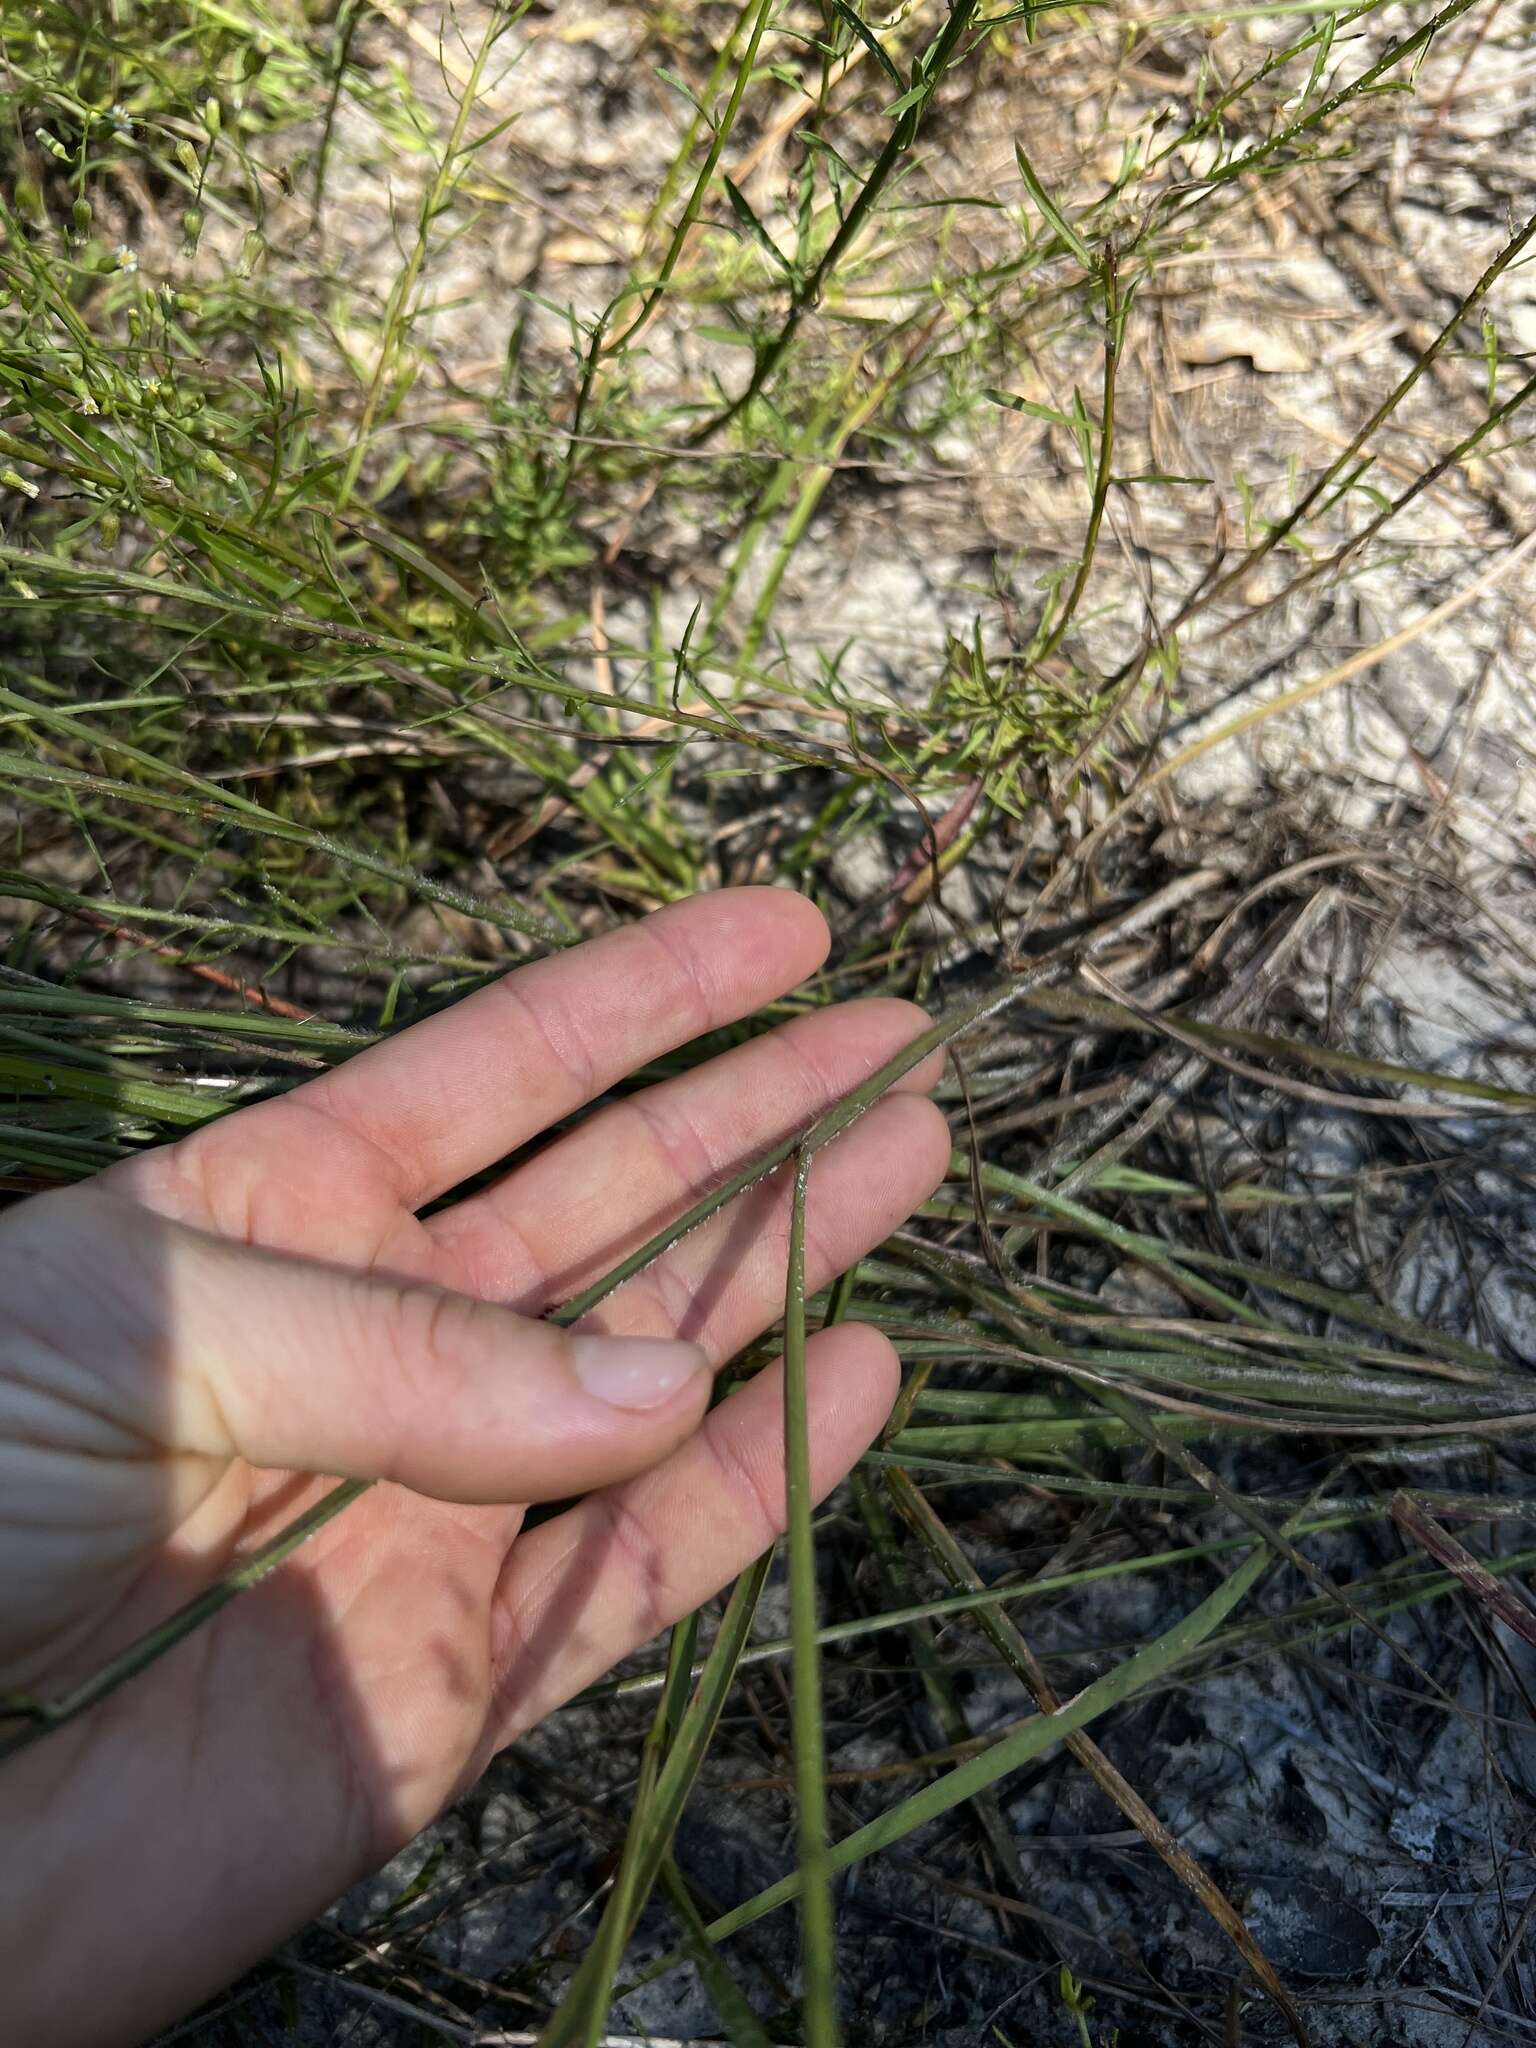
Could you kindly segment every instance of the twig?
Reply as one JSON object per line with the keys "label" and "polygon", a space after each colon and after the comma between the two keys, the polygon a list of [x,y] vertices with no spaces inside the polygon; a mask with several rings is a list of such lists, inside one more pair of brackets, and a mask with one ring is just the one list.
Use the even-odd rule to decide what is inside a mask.
{"label": "twig", "polygon": [[310,1023],[319,1021],[313,1013],[206,963],[192,960],[169,943],[152,939],[129,925],[112,920],[81,905],[67,905],[61,902],[55,905],[61,912],[110,936],[121,939],[162,958],[228,992],[275,1015],[295,1022]]}
{"label": "twig", "polygon": [[1501,1584],[1478,1558],[1428,1514],[1424,1508],[1406,1489],[1397,1491],[1391,1501],[1392,1519],[1418,1546],[1457,1577],[1474,1599],[1526,1642],[1536,1647],[1536,1613],[1507,1587]]}

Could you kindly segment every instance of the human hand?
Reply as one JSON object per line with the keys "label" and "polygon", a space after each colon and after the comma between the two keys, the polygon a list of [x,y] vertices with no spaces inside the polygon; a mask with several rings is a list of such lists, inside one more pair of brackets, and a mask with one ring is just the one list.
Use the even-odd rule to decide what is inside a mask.
{"label": "human hand", "polygon": [[[0,1926],[6,1930],[5,2036],[41,2048],[137,2041],[214,1990],[395,1851],[475,1778],[496,1750],[714,1592],[768,1546],[784,1525],[781,1371],[764,1371],[705,1418],[709,1372],[774,1322],[782,1305],[789,1191],[783,1172],[757,1185],[617,1290],[570,1335],[537,1320],[909,1043],[926,1021],[908,1004],[878,1000],[807,1014],[688,1073],[611,1104],[482,1192],[423,1221],[417,1211],[667,1050],[754,1011],[817,968],[828,937],[811,904],[781,891],[741,890],[697,898],[513,975],[302,1087],[0,1218],[0,1692],[61,1693],[318,1500],[336,1474],[383,1480],[261,1584],[92,1711],[0,1766]],[[943,1177],[949,1137],[931,1102],[935,1055],[820,1154],[807,1205],[807,1287],[822,1285],[890,1233]],[[898,1382],[894,1354],[875,1330],[845,1323],[812,1339],[808,1360],[813,1480],[829,1491],[879,1430]],[[519,1537],[525,1504],[579,1495],[581,1502]]]}

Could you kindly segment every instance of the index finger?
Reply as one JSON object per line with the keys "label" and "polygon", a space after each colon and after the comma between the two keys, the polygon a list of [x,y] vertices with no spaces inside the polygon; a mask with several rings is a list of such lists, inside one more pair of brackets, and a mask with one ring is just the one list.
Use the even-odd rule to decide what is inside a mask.
{"label": "index finger", "polygon": [[419,1207],[600,1095],[637,1066],[753,1012],[797,984],[820,965],[830,944],[825,921],[808,899],[784,890],[743,887],[690,898],[559,955],[514,970],[459,1003],[306,1084],[268,1112],[277,1118],[288,1101],[321,1111],[370,1144],[387,1161],[396,1192],[407,1207]]}

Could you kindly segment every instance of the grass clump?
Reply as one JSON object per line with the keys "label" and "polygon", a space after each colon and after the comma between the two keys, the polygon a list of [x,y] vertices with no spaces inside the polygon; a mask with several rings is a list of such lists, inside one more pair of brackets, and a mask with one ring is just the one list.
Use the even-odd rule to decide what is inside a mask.
{"label": "grass clump", "polygon": [[[1495,191],[1459,260],[1397,213],[1387,263],[1361,209],[1485,173],[1457,127],[1473,93],[1514,95],[1515,26],[1488,0],[1430,9],[1281,5],[1135,18],[1107,8],[746,4],[565,22],[539,9],[122,5],[33,8],[0,24],[0,781],[10,831],[0,975],[0,1169],[15,1194],[81,1175],[311,1072],[524,957],[700,887],[782,877],[823,902],[839,946],[813,996],[916,994],[952,1050],[953,1176],[922,1217],[820,1303],[790,1277],[785,1334],[854,1306],[898,1340],[908,1381],[846,1516],[794,1503],[787,1638],[753,1632],[768,1565],[603,1699],[658,1694],[600,1929],[574,1973],[548,1958],[529,1980],[552,2041],[598,2038],[654,1892],[733,2040],[837,2038],[840,1974],[863,1996],[833,1876],[889,1851],[992,1917],[990,1948],[1041,1967],[1036,2024],[1214,2026],[1254,1984],[1291,2035],[1333,2038],[1244,1919],[1242,1900],[1159,1818],[1131,1715],[1267,1673],[1409,1692],[1425,1715],[1467,1711],[1414,1632],[1432,1607],[1503,1715],[1517,1689],[1473,1580],[1422,1558],[1405,1530],[1453,1516],[1494,1584],[1527,1574],[1529,1350],[1522,1348],[1529,1041],[1501,1022],[1436,1056],[1387,970],[1405,947],[1436,948],[1502,1018],[1532,958],[1509,887],[1531,858],[1514,809],[1476,788],[1483,723],[1522,644],[1512,599],[1532,506],[1520,285],[1536,220],[1525,188]],[[1223,1932],[1184,1983],[1019,1896],[1033,1839],[1008,1804],[1048,1759],[1087,1778]],[[794,1720],[758,1796],[799,1797],[801,1873],[705,1912],[681,1826],[779,1717],[755,1692],[756,1738],[731,1724],[732,1687],[790,1655]],[[1284,722],[1370,686],[1378,728],[1401,664],[1424,654],[1456,675],[1451,735],[1397,783],[1335,727]],[[794,1896],[806,1907],[805,1997],[722,1943]],[[840,1765],[862,1726],[892,1755]],[[435,1965],[405,1929],[401,1984]],[[1146,1878],[1135,1939],[1156,1948]],[[1048,1649],[1016,1619],[1037,1600]]]}

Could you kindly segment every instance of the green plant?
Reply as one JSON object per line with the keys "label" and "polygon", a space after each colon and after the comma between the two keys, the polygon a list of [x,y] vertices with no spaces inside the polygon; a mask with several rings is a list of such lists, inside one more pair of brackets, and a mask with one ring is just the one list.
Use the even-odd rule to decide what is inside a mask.
{"label": "green plant", "polygon": [[[733,2040],[768,2038],[724,1943],[782,1903],[801,1902],[806,1973],[799,2039],[837,2039],[836,1875],[956,1813],[1007,1879],[1011,1842],[998,1788],[1058,1745],[1092,1774],[1109,1760],[1090,1730],[1128,1702],[1345,1636],[1382,1643],[1432,1712],[1452,1711],[1388,1624],[1467,1587],[1380,1543],[1403,1475],[1487,1536],[1472,1546],[1500,1583],[1531,1569],[1506,1525],[1527,1518],[1528,1373],[1481,1312],[1478,1254],[1432,1312],[1399,1285],[1424,1216],[1494,1239],[1473,1197],[1505,1123],[1536,1105],[1501,1069],[1390,1056],[1347,1000],[1304,1023],[1277,1004],[1313,936],[1385,931],[1409,903],[1515,958],[1524,942],[1444,854],[1449,797],[1424,799],[1411,874],[1393,846],[1283,841],[1257,800],[1236,843],[1173,808],[1182,774],[1484,609],[1528,556],[1523,365],[1504,316],[1536,219],[1394,333],[1330,439],[1196,438],[1162,388],[1168,334],[1206,305],[1201,266],[1392,151],[1397,121],[1438,121],[1472,52],[1512,34],[1488,0],[1459,0],[1386,33],[1379,4],[1244,8],[1245,41],[1215,11],[1108,28],[1090,8],[824,5],[635,12],[633,69],[655,83],[665,141],[649,184],[620,169],[573,194],[523,135],[540,24],[526,8],[482,8],[439,36],[406,9],[47,4],[0,25],[0,797],[8,830],[0,998],[0,1174],[18,1194],[79,1176],[313,1071],[546,947],[722,879],[793,880],[834,914],[836,963],[797,1003],[882,991],[934,1002],[957,1151],[942,1197],[830,1298],[808,1301],[792,1247],[784,1331],[792,1393],[807,1321],[856,1309],[898,1340],[910,1375],[891,1429],[858,1475],[853,1527],[812,1521],[792,1398],[788,1639],[753,1639],[766,1562],[605,1698],[657,1693],[606,1908],[545,2039],[599,2039],[648,1900],[661,1897]],[[789,1660],[798,1870],[727,1911],[701,1905],[676,1840],[740,1672]],[[1489,556],[1426,588],[1369,644],[1224,711],[1212,664],[1244,677],[1290,617],[1318,627],[1367,575],[1443,544],[1411,528],[1450,492],[1457,521],[1485,518]],[[840,1647],[894,1632],[906,1642],[935,1739],[890,1769],[923,1782],[853,1826],[828,1794]],[[1012,1615],[1016,1605],[1086,1602],[1143,1581],[1168,1583],[1168,1616],[1059,1695]],[[347,1489],[67,1700],[28,1703],[20,1740],[85,1709],[349,1504]],[[984,1491],[1060,1518],[1061,1560],[1040,1578],[988,1582],[973,1500]],[[561,1314],[576,1317],[699,1216],[793,1159],[800,1174],[895,1071],[734,1176]],[[1354,1176],[1294,1172],[1287,1119],[1318,1111],[1395,1143]],[[1306,2020],[1213,1878],[1186,1854],[1171,1864],[1300,2037]],[[942,592],[905,639],[840,604],[892,559]],[[969,1734],[956,1680],[976,1646],[1038,1700],[1010,1727]],[[874,1559],[881,1593],[829,1620],[830,1556]],[[1080,1978],[1063,1955],[1053,1981],[1080,2040],[1112,2040]],[[518,282],[478,286],[508,221],[529,232]],[[1262,1466],[1263,1444],[1311,1446],[1317,1483]],[[1157,1820],[1127,1774],[1108,1766],[1124,1811]],[[1170,82],[1150,96],[1134,61],[1152,50]],[[1212,723],[1167,736],[1197,691]],[[344,238],[360,206],[389,250]]]}

